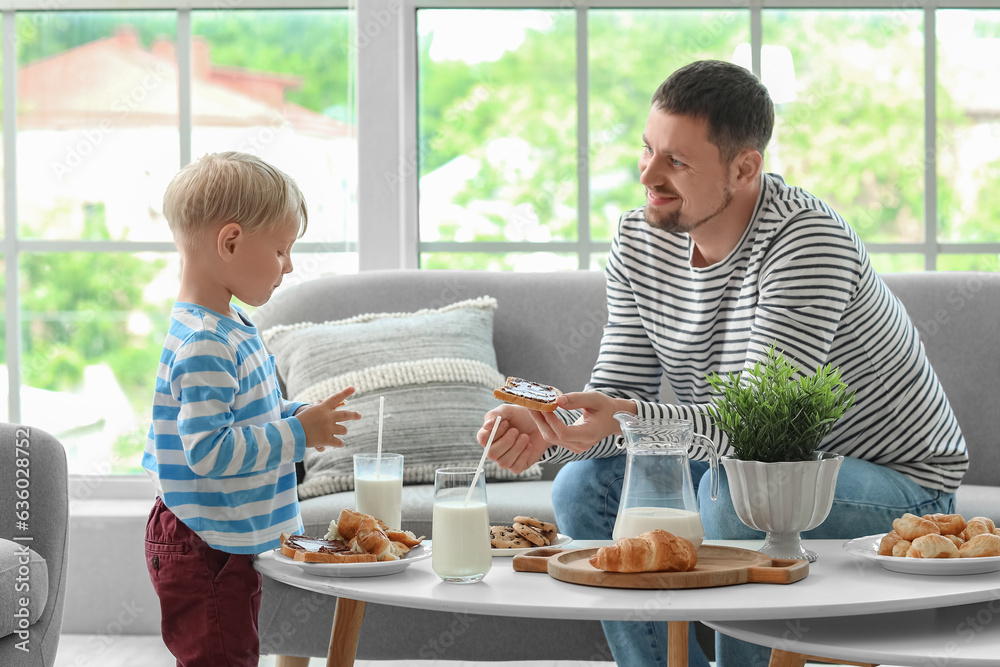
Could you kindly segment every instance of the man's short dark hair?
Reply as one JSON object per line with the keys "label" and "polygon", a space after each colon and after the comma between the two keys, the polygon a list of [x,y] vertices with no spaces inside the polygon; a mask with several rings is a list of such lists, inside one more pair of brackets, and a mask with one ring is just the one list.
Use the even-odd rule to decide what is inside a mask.
{"label": "man's short dark hair", "polygon": [[774,122],[774,105],[765,86],[748,70],[738,65],[724,61],[707,60],[694,62],[677,70],[662,83],[652,98],[652,105],[663,112],[708,120],[708,139],[719,148],[722,160],[728,164],[743,150],[751,148],[763,154],[772,134]]}

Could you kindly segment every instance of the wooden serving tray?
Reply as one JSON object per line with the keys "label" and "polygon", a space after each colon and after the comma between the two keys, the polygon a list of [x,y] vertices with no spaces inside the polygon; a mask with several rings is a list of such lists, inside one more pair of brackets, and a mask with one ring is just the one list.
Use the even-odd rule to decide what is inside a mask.
{"label": "wooden serving tray", "polygon": [[648,589],[679,589],[726,586],[747,583],[789,584],[801,580],[808,574],[810,564],[806,560],[774,559],[760,552],[725,546],[703,545],[698,551],[698,561],[694,570],[683,572],[620,573],[600,571],[589,564],[588,560],[598,548],[571,550],[539,548],[516,555],[513,559],[513,570],[521,572],[546,572],[555,579],[571,583],[602,587]]}

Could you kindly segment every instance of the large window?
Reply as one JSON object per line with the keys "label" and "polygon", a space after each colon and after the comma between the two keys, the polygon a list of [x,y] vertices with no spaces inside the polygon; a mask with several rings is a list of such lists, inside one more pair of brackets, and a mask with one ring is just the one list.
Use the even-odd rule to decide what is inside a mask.
{"label": "large window", "polygon": [[[885,10],[772,10],[763,12],[762,74],[776,102],[776,129],[767,153],[766,169],[782,174],[788,182],[806,187],[837,210],[867,243],[923,244],[924,238],[924,156],[923,15],[918,9]],[[873,252],[873,262],[880,271],[920,270],[920,257]]]}
{"label": "large window", "polygon": [[1000,175],[1000,52],[1000,9],[944,9],[873,1],[808,3],[764,2],[760,7],[702,2],[641,3],[642,8],[616,9],[619,4],[592,0],[556,10],[525,8],[526,2],[506,10],[460,9],[451,3],[415,0],[417,44],[416,139],[420,159],[418,252],[421,267],[535,270],[601,267],[618,216],[643,202],[636,163],[641,132],[653,90],[673,71],[694,59],[715,58],[738,63],[760,75],[776,103],[776,125],[764,166],[828,201],[859,232],[880,271],[998,270],[1000,201],[993,186]]}
{"label": "large window", "polygon": [[296,270],[282,288],[325,273],[357,271],[356,150],[354,111],[353,13],[343,8],[256,8],[179,10],[156,8],[121,11],[34,11],[4,12],[3,34],[6,75],[15,74],[16,88],[4,92],[4,140],[16,142],[16,169],[5,170],[6,186],[18,195],[5,203],[5,282],[4,415],[54,432],[67,446],[71,473],[100,475],[139,472],[157,367],[181,266],[161,209],[166,185],[181,166],[209,152],[240,150],[260,155],[297,179],[307,198],[311,225],[293,255]]}
{"label": "large window", "polygon": [[777,105],[777,123],[765,167],[826,199],[860,232],[879,271],[1000,269],[1000,0],[930,0],[918,4],[876,0],[635,0],[491,0],[291,0],[192,1],[11,0],[2,12],[3,204],[0,417],[34,423],[55,433],[69,446],[72,473],[136,473],[146,431],[155,369],[177,283],[179,262],[160,208],[164,188],[179,167],[208,152],[233,149],[257,153],[295,176],[307,196],[311,225],[294,253],[296,270],[282,288],[328,273],[417,267],[540,271],[602,268],[619,215],[643,203],[636,163],[651,94],[668,74],[694,59],[715,58],[739,63],[762,77]]}
{"label": "large window", "polygon": [[1000,71],[994,64],[1000,61],[1000,9],[988,10],[944,10],[936,12],[937,60],[937,158],[930,167],[936,170],[939,197],[937,238],[944,243],[966,245],[971,252],[941,255],[938,269],[1000,271],[997,251],[986,252],[982,245],[1000,243],[1000,133]]}
{"label": "large window", "polygon": [[[573,111],[576,94],[574,51],[574,13],[566,10],[421,10],[418,14],[419,51],[420,239],[455,244],[485,242],[467,252],[422,253],[422,267],[437,268],[525,269],[544,264],[556,269],[576,268],[575,257],[563,251],[531,251],[529,245],[570,242],[577,239],[576,117]],[[502,252],[507,242],[524,243],[527,252]]]}
{"label": "large window", "polygon": [[587,166],[582,174],[587,176],[589,205],[585,220],[595,244],[586,260],[589,267],[602,269],[620,214],[643,204],[643,191],[638,182],[637,163],[650,100],[656,87],[668,73],[694,60],[707,59],[729,59],[742,47],[749,49],[750,37],[749,11],[734,6],[730,9],[631,9],[625,10],[593,9],[587,15],[588,71],[589,93],[587,100],[588,128]]}

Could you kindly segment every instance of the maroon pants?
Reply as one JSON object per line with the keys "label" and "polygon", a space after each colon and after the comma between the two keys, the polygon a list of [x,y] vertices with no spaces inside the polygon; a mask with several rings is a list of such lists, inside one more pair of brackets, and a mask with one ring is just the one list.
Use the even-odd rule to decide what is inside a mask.
{"label": "maroon pants", "polygon": [[258,619],[261,596],[261,575],[252,567],[253,555],[232,554],[213,549],[181,521],[157,498],[148,520],[145,538],[146,563],[154,589],[160,600],[162,640],[176,659],[178,667],[257,667],[259,658]]}

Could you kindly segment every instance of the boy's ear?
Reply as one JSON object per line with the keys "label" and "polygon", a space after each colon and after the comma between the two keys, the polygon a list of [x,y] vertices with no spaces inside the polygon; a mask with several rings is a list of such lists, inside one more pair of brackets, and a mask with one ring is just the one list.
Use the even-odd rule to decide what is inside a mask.
{"label": "boy's ear", "polygon": [[241,226],[237,223],[234,222],[224,225],[220,230],[217,237],[217,250],[222,260],[228,262],[232,260],[235,254],[237,248],[245,236]]}

